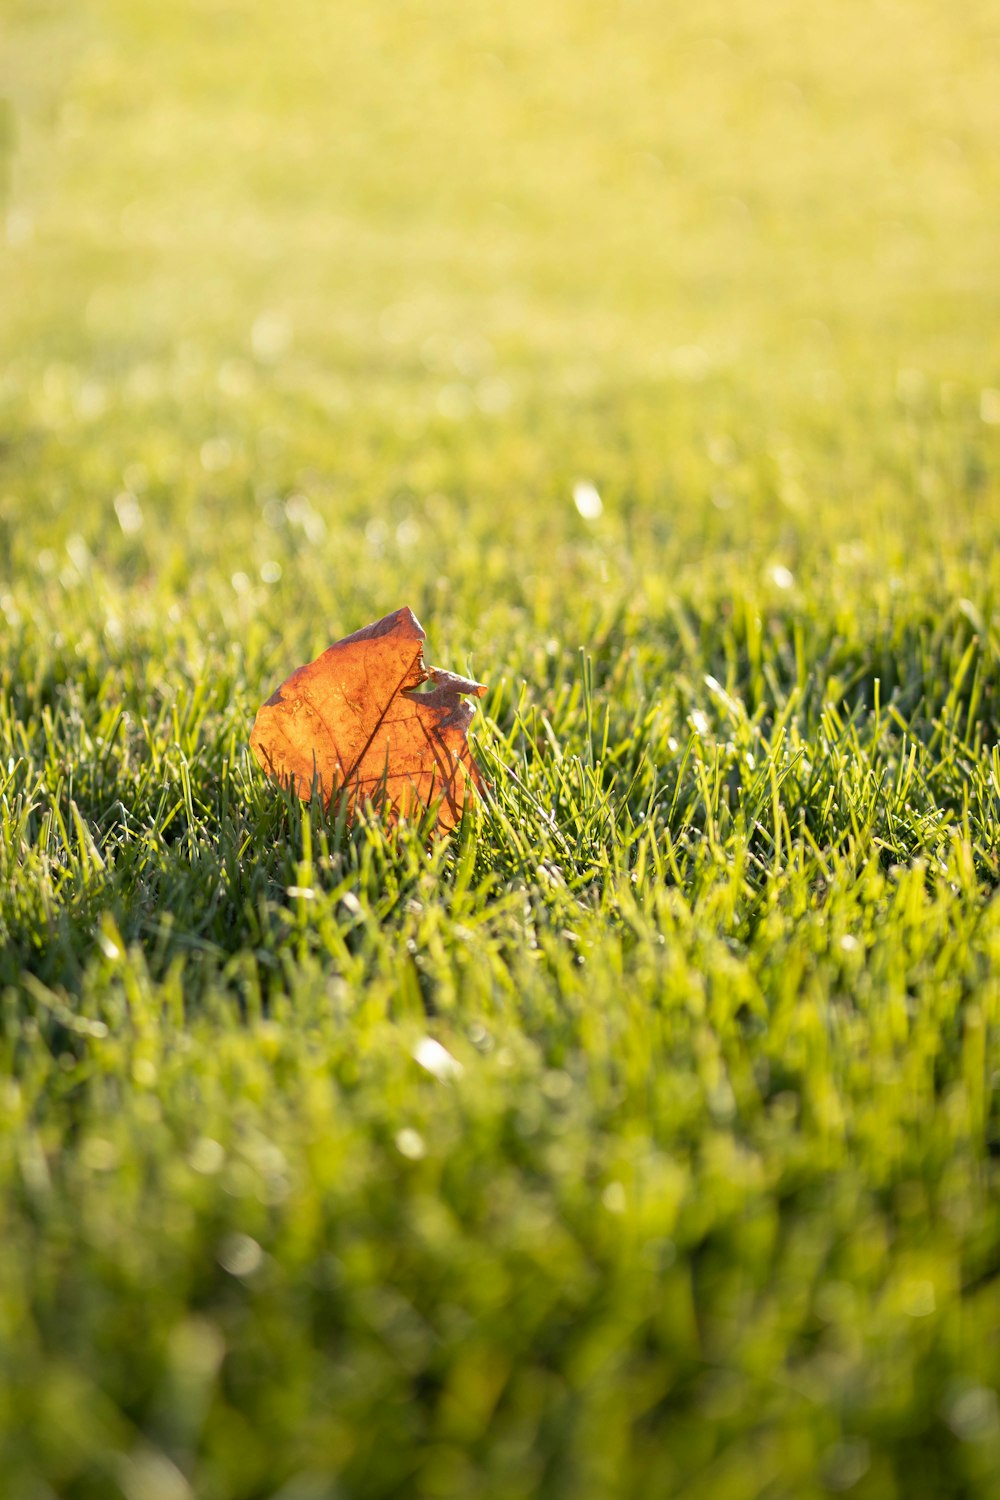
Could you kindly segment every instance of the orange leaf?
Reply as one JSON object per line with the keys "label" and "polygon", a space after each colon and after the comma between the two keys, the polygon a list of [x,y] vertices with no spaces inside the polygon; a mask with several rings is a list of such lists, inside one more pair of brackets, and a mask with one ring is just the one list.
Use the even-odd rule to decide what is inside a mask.
{"label": "orange leaf", "polygon": [[[424,631],[409,608],[404,607],[330,646],[319,658],[293,672],[258,711],[249,742],[258,761],[272,778],[307,800],[317,789],[327,806],[343,794],[350,815],[367,800],[384,808],[391,822],[437,804],[437,826],[447,832],[459,822],[470,787],[480,790],[484,781],[465,737],[475,711],[463,694],[484,695],[485,686],[445,671],[424,668],[423,654]],[[416,692],[426,681],[432,688]]]}

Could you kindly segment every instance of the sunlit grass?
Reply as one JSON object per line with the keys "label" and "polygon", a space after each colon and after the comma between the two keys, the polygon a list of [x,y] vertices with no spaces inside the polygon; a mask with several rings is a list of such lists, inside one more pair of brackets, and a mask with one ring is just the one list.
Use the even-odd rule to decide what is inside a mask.
{"label": "sunlit grass", "polygon": [[[6,6],[0,120],[0,745],[0,1496],[58,1500],[446,1500],[991,1496],[1000,1484],[1000,1102],[1000,650],[998,246],[1000,35],[990,7],[847,3],[834,15],[764,0],[687,13],[652,4],[430,5],[15,3]],[[246,746],[254,710],[291,669],[342,635],[406,603],[426,626],[429,657],[490,684],[472,735],[492,789],[450,841],[328,817],[266,784]]]}

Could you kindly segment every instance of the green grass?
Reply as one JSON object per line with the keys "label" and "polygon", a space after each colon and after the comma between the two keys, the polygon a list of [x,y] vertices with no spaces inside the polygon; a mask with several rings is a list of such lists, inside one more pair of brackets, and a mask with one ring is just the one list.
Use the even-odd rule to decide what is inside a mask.
{"label": "green grass", "polygon": [[[990,1497],[1000,1489],[1000,342],[1000,19],[994,4],[848,0],[833,11],[755,0],[685,10],[657,4],[264,3],[3,0],[0,97],[0,892],[0,1498],[14,1500],[786,1500]],[[267,785],[246,747],[255,708],[287,673],[337,637],[406,603],[427,627],[429,660],[490,683],[473,735],[494,789],[449,842],[335,822]],[[598,487],[603,513],[585,520],[572,501],[578,481]]]}

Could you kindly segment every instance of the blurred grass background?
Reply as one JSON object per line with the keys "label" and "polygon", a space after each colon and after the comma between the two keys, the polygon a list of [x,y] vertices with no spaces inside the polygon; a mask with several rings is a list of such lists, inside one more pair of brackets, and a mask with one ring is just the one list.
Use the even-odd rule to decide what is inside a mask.
{"label": "blurred grass background", "polygon": [[[805,6],[742,0],[685,10],[659,3],[366,4],[0,0],[0,1495],[16,1500],[442,1497],[986,1497],[1000,1484],[998,752],[1000,331],[1000,11],[991,0]],[[497,794],[450,846],[337,827],[274,796],[245,750],[253,710],[293,665],[404,602],[428,627],[430,659],[491,683],[477,737]]]}
{"label": "blurred grass background", "polygon": [[[782,4],[728,4],[692,18],[661,4],[551,5],[499,14],[480,6],[294,7],[285,14],[250,5],[18,5],[6,0],[4,62],[9,170],[2,326],[6,425],[46,451],[46,461],[21,466],[5,535],[13,563],[29,565],[68,528],[112,551],[123,545],[109,500],[123,488],[151,486],[171,536],[149,550],[196,579],[225,545],[224,563],[256,580],[262,531],[251,501],[293,485],[336,511],[338,572],[363,577],[371,548],[363,521],[442,491],[449,501],[426,532],[488,514],[487,599],[499,599],[564,529],[567,486],[578,473],[602,483],[638,558],[668,530],[701,568],[706,544],[803,539],[820,509],[824,536],[854,539],[856,514],[877,511],[884,553],[910,535],[915,511],[929,525],[950,526],[982,492],[982,393],[996,382],[999,35],[994,6],[846,5],[834,20]],[[965,440],[944,464],[934,446],[944,415]],[[430,535],[407,565],[429,573]]]}

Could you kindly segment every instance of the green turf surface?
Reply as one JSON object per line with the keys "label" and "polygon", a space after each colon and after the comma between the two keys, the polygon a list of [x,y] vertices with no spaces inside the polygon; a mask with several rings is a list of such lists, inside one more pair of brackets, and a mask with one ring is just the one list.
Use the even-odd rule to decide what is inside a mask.
{"label": "green turf surface", "polygon": [[[1000,229],[1000,14],[992,0],[837,5],[473,2],[1,0],[0,37],[0,970],[0,1497],[4,1500],[764,1500],[989,1498],[1000,1490]],[[473,736],[495,790],[450,842],[339,824],[268,786],[246,748],[254,710],[289,671],[338,637],[406,603],[427,627],[429,661],[489,682]]]}

